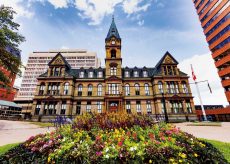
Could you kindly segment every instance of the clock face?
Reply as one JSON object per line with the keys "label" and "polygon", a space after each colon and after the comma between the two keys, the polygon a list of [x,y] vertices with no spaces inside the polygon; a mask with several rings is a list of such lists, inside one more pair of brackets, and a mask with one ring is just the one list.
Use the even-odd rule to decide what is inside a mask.
{"label": "clock face", "polygon": [[113,44],[115,44],[115,41],[110,42]]}

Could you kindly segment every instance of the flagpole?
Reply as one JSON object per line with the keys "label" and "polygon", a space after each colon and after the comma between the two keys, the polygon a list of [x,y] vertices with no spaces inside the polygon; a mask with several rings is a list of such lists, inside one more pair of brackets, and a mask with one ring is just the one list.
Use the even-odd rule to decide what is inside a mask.
{"label": "flagpole", "polygon": [[198,95],[198,99],[199,98],[202,111],[202,113],[204,117],[204,121],[207,121],[207,119],[206,115],[202,101],[200,94],[199,87],[198,88],[198,83],[196,81],[196,77],[193,70],[192,63],[191,66],[193,79],[195,82],[196,87]]}
{"label": "flagpole", "polygon": [[200,101],[202,112],[204,117],[204,121],[207,121],[207,119],[206,115],[202,101],[200,94],[199,87],[198,88],[198,84],[195,80],[195,83],[198,95]]}

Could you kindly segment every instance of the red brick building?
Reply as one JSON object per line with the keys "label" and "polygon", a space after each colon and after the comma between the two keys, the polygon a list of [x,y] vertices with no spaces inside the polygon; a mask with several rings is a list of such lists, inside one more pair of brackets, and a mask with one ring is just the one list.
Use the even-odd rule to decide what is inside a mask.
{"label": "red brick building", "polygon": [[[211,121],[230,121],[230,106],[224,108],[222,105],[204,105],[205,112],[208,120]],[[201,107],[200,105],[196,105],[195,107],[197,116],[200,122],[202,120],[203,116],[202,112]]]}
{"label": "red brick building", "polygon": [[223,88],[224,88],[227,100],[230,104],[230,1],[228,0],[193,0],[198,15],[208,44],[209,44],[209,48],[212,53],[212,58],[214,59],[216,68],[217,68],[222,84]]}
{"label": "red brick building", "polygon": [[[8,85],[4,85],[3,82],[0,82],[0,100],[13,101],[15,95],[17,91],[13,88],[14,83],[15,81],[16,75],[11,75],[11,73],[2,66],[0,66],[0,71],[4,73],[4,74],[10,78],[10,83]],[[9,48],[7,48],[8,53],[9,52],[16,57],[20,58],[20,53],[13,50]]]}

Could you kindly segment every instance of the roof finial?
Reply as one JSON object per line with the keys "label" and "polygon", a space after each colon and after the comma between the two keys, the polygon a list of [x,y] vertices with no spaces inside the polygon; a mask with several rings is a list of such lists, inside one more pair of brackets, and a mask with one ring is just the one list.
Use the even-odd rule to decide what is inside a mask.
{"label": "roof finial", "polygon": [[114,21],[114,13],[112,16],[112,21]]}

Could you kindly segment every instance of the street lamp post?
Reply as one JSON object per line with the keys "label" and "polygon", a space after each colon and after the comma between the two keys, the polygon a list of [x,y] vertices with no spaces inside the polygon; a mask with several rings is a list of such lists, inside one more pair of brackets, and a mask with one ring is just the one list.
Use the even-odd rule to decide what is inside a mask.
{"label": "street lamp post", "polygon": [[168,114],[167,113],[165,101],[164,92],[162,92],[162,98],[164,110],[165,120],[166,123],[168,123]]}

